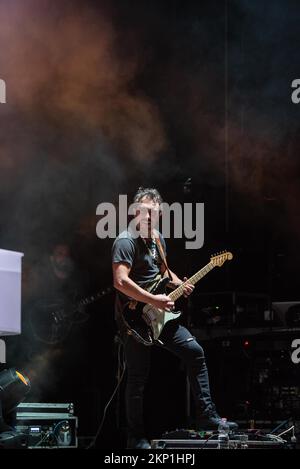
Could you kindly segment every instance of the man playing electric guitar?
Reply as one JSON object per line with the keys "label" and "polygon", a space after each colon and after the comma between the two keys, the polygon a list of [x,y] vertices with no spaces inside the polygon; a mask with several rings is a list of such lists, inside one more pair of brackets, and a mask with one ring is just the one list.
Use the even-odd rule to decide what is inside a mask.
{"label": "man playing electric guitar", "polygon": [[[169,295],[151,293],[149,286],[155,284],[157,278],[166,276],[170,278],[169,286],[173,288],[182,288],[184,296],[190,295],[194,289],[194,284],[179,279],[176,274],[169,269],[166,260],[166,246],[162,235],[154,229],[159,219],[162,198],[156,189],[139,189],[133,200],[138,206],[135,217],[135,224],[139,230],[139,237],[133,236],[133,232],[129,230],[122,232],[115,240],[112,250],[112,263],[114,286],[117,290],[116,299],[116,319],[123,340],[127,371],[126,398],[126,409],[128,424],[128,448],[151,448],[147,440],[143,419],[143,394],[150,367],[150,348],[131,331],[123,317],[125,307],[130,310],[134,319],[137,314],[136,305],[141,303],[149,305],[155,311],[173,312],[175,303]],[[208,373],[203,349],[190,332],[175,319],[166,322],[158,339],[153,342],[180,357],[186,366],[199,418],[199,429],[216,430],[221,419],[217,412],[210,393]],[[233,422],[228,422],[230,429],[236,429],[238,425]]]}

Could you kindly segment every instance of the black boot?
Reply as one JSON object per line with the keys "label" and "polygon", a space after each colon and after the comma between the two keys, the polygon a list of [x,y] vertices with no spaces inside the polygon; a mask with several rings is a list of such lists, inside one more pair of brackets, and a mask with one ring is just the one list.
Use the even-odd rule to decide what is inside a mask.
{"label": "black boot", "polygon": [[13,431],[13,428],[11,426],[7,425],[5,421],[0,416],[0,433],[5,432]]}
{"label": "black boot", "polygon": [[[199,430],[210,430],[214,431],[218,430],[218,427],[222,419],[221,418],[217,412],[215,407],[213,403],[209,408],[203,411],[198,419],[198,424]],[[227,421],[227,425],[229,426],[230,431],[235,431],[239,428],[237,423],[231,421]]]}
{"label": "black boot", "polygon": [[142,437],[138,438],[139,437],[134,437],[130,436],[132,437],[128,437],[127,444],[127,449],[151,449],[151,446],[149,442],[146,438]]}

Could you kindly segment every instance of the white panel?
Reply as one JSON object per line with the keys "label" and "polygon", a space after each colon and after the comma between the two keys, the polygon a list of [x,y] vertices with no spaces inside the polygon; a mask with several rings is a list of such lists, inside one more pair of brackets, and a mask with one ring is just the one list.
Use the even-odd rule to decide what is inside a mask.
{"label": "white panel", "polygon": [[19,334],[21,333],[21,281],[22,261],[23,253],[16,252],[0,249],[0,336],[6,335]]}

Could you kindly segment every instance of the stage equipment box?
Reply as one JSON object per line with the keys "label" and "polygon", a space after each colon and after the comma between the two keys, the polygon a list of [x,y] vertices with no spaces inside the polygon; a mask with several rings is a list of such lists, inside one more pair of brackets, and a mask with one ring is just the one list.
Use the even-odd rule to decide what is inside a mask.
{"label": "stage equipment box", "polygon": [[240,328],[241,327],[260,327],[264,326],[269,327],[276,325],[281,325],[280,317],[275,316],[271,306],[270,296],[263,294],[232,291],[220,291],[204,293],[196,290],[191,299],[192,304],[190,322],[191,320],[191,327],[205,327],[209,328],[228,327]]}
{"label": "stage equipment box", "polygon": [[33,449],[44,448],[77,448],[78,444],[77,432],[78,424],[78,419],[74,414],[74,408],[72,403],[22,403],[17,407],[16,416],[16,430],[28,436],[28,448]]}

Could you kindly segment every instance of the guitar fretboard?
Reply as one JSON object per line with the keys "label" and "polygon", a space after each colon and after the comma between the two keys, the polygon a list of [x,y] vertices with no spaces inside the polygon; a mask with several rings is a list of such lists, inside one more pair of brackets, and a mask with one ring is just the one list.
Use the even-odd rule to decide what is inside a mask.
{"label": "guitar fretboard", "polygon": [[[76,304],[67,312],[72,313],[78,312],[77,311],[80,306],[87,306],[95,302],[99,299],[112,292],[112,288],[109,287],[99,292],[82,299],[76,303]],[[62,314],[65,312],[65,308],[61,308],[60,310],[56,310],[53,314]]]}
{"label": "guitar fretboard", "polygon": [[78,307],[79,306],[86,306],[96,301],[106,295],[110,293],[111,293],[112,289],[110,288],[106,288],[106,289],[99,292],[83,299],[79,301],[77,305],[75,311]]}
{"label": "guitar fretboard", "polygon": [[209,263],[197,272],[191,277],[169,294],[167,295],[173,300],[171,301],[175,301],[183,295],[184,291],[184,285],[188,283],[194,285],[202,278],[214,268],[216,266],[211,262],[209,262]]}

